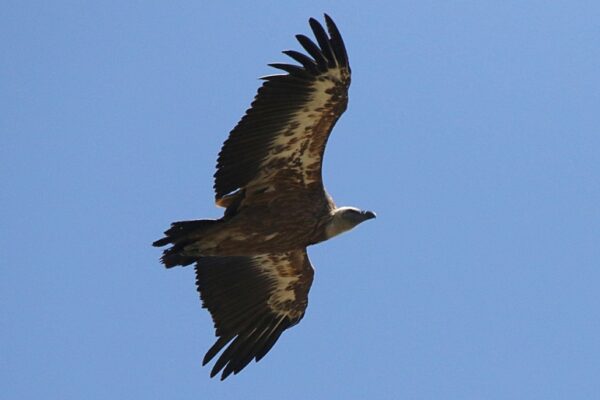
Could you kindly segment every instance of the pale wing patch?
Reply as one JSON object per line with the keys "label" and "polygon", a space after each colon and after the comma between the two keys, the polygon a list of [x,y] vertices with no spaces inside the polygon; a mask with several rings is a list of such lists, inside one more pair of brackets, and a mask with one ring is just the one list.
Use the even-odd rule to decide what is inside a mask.
{"label": "pale wing patch", "polygon": [[267,241],[271,240],[278,236],[280,234],[277,232],[270,234],[266,236],[265,236],[264,240]]}
{"label": "pale wing patch", "polygon": [[312,280],[312,268],[308,262],[308,258],[300,257],[294,252],[277,254],[265,254],[252,257],[260,267],[262,273],[267,275],[272,284],[272,290],[267,303],[272,310],[278,314],[286,316],[291,319],[295,319],[301,317],[307,304],[307,289],[303,290]]}
{"label": "pale wing patch", "polygon": [[[315,141],[320,144],[326,139],[332,119],[336,119],[335,110],[332,106],[332,93],[342,84],[340,70],[333,69],[313,83],[314,90],[311,98],[302,109],[298,111],[287,129],[277,136],[270,150],[261,165],[261,171],[256,179],[257,183],[271,181],[284,167],[287,173],[300,178],[305,186],[320,180],[321,153],[322,145],[314,145]],[[315,137],[322,135],[326,137]],[[325,130],[321,134],[320,130]]]}

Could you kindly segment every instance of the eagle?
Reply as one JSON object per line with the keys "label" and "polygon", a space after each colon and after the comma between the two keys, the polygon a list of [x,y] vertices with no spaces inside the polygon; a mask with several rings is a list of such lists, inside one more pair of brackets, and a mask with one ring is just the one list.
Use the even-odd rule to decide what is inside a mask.
{"label": "eagle", "polygon": [[374,212],[351,207],[337,207],[324,187],[321,172],[325,147],[330,133],[347,106],[351,72],[344,42],[333,20],[325,13],[325,29],[315,18],[308,19],[317,43],[303,34],[295,37],[307,53],[290,50],[282,51],[298,64],[276,63],[268,65],[284,72],[265,77],[249,109],[230,133],[218,156],[214,185],[216,205],[225,208],[223,218],[173,222],[162,238],[152,244],[157,247],[168,246],[160,259],[166,268],[195,264],[196,282],[203,306],[210,312],[215,326],[217,340],[202,359],[204,366],[222,351],[211,371],[211,378],[222,371],[221,380],[239,372],[253,360],[259,361],[268,353],[284,331],[298,323],[304,316],[314,272],[307,254],[307,246],[322,242],[351,229],[359,224],[376,216]]}

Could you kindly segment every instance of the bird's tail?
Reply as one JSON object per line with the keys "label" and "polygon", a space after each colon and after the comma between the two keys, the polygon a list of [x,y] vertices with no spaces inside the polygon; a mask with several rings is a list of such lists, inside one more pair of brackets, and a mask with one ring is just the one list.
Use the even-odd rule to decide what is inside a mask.
{"label": "bird's tail", "polygon": [[161,247],[169,244],[173,245],[164,251],[161,260],[165,267],[169,268],[180,265],[185,266],[189,265],[197,261],[199,257],[185,254],[185,247],[198,240],[202,235],[203,231],[217,223],[217,220],[196,220],[194,221],[182,221],[172,223],[170,228],[164,232],[165,237],[154,242],[152,245],[156,247]]}

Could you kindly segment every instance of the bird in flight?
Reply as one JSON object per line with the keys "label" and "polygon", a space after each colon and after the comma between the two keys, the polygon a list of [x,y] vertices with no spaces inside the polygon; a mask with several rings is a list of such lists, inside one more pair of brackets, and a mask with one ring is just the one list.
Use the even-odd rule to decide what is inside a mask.
{"label": "bird in flight", "polygon": [[323,186],[321,170],[326,143],[335,124],[347,106],[351,71],[343,39],[332,19],[325,14],[325,28],[315,19],[308,20],[317,42],[303,35],[295,36],[307,54],[291,50],[282,52],[299,64],[268,64],[285,73],[266,76],[251,105],[224,143],[218,157],[214,183],[217,205],[225,208],[223,218],[174,222],[162,238],[152,244],[157,247],[169,246],[163,253],[161,261],[167,268],[195,264],[197,286],[203,305],[210,313],[215,325],[217,340],[204,357],[203,366],[221,352],[211,371],[211,378],[222,371],[221,379],[240,372],[254,358],[257,362],[266,355],[284,331],[298,323],[304,316],[314,272],[305,248],[350,230],[359,224],[375,217],[375,213],[352,207],[337,207]]}

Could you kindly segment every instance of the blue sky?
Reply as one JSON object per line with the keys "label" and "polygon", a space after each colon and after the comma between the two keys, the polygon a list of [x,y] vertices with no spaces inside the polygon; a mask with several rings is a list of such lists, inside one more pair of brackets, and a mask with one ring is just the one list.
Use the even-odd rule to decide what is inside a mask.
{"label": "blue sky", "polygon": [[[1,387],[6,399],[202,398],[321,399],[515,399],[596,398],[600,390],[600,318],[598,313],[600,272],[600,49],[598,45],[600,8],[596,2],[511,1],[319,2],[65,2],[5,2],[0,20],[1,229],[0,233]],[[160,251],[149,246],[173,220],[220,216],[213,204],[212,178],[218,148],[253,98],[261,76],[272,72],[265,64],[286,59],[279,51],[298,47],[293,35],[309,32],[308,18],[327,12],[335,19],[345,39],[353,71],[349,108],[334,130],[326,153],[324,180],[338,204],[376,210],[378,218],[345,235],[308,250],[317,271],[305,320],[285,334],[265,359],[224,382],[210,379],[200,360],[214,339],[211,318],[199,305],[192,268],[165,271],[158,262]]]}

